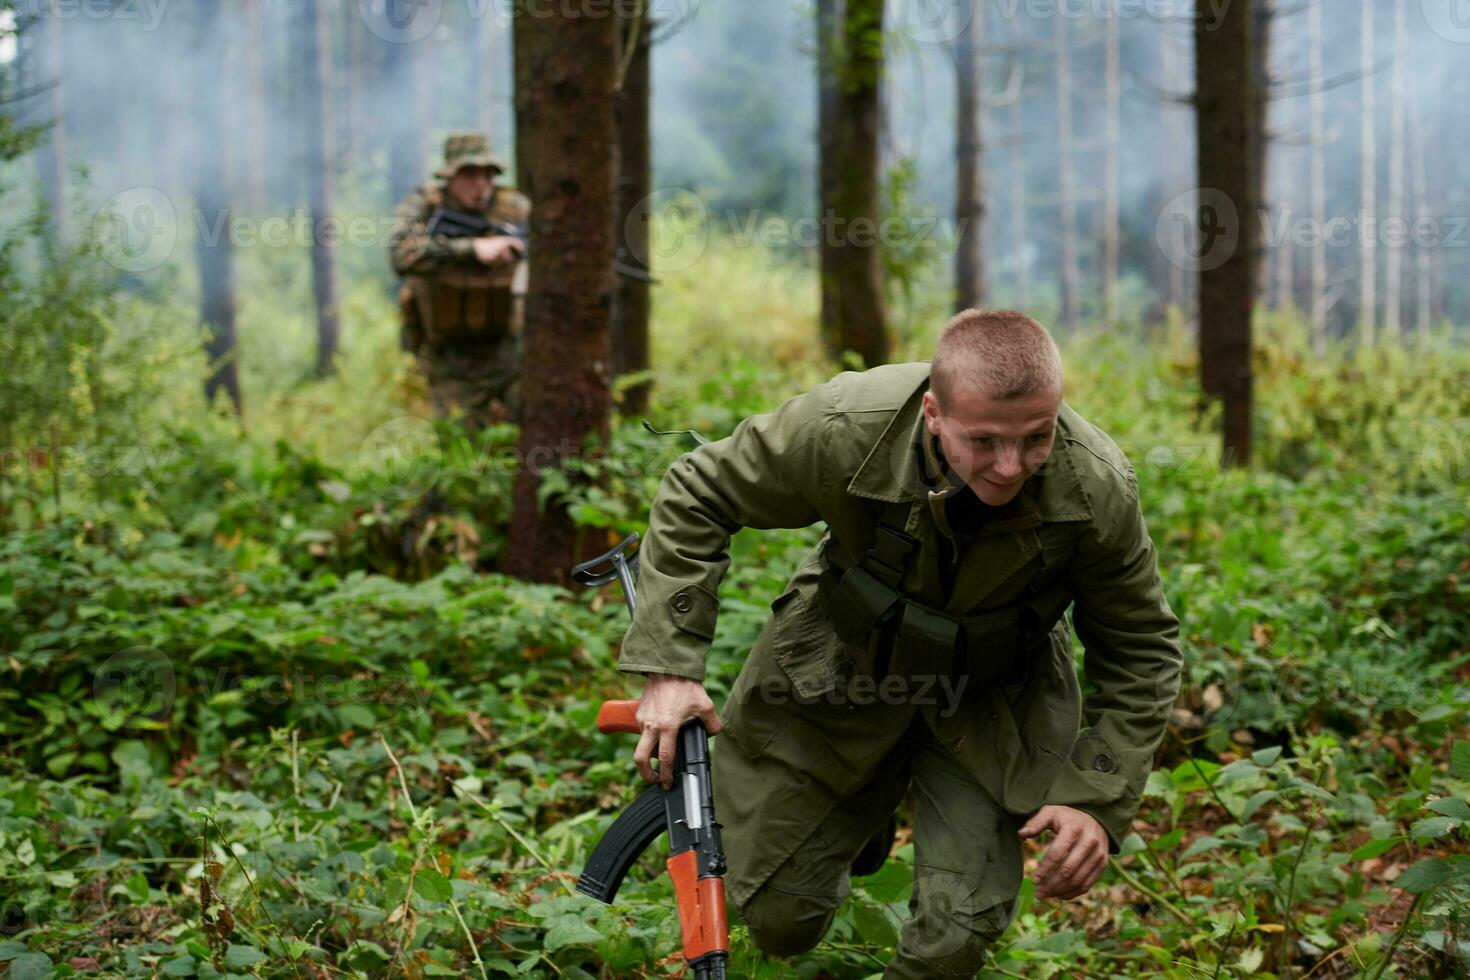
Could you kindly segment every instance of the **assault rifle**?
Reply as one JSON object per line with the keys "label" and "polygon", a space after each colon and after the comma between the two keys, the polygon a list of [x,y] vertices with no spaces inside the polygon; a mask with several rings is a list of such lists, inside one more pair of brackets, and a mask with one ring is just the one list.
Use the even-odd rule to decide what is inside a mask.
{"label": "assault rifle", "polygon": [[[655,782],[621,813],[592,853],[576,885],[578,891],[606,904],[612,903],[626,873],[652,841],[666,831],[669,839],[669,856],[666,863],[675,890],[684,956],[696,980],[725,980],[728,957],[728,928],[723,879],[726,863],[713,804],[707,731],[699,719],[690,719],[680,728],[670,790]],[[594,587],[619,579],[631,617],[636,607],[633,574],[637,567],[637,554],[629,559],[625,552],[638,538],[636,531],[607,553],[573,568],[572,579]],[[601,733],[642,733],[636,715],[638,700],[611,700],[601,704],[596,722]],[[596,570],[610,564],[609,571]]]}
{"label": "assault rifle", "polygon": [[[451,238],[476,238],[494,235],[513,237],[518,240],[520,253],[523,257],[528,251],[529,241],[528,229],[523,225],[498,222],[473,213],[465,212],[440,206],[431,214],[427,229],[429,236],[441,235]],[[647,270],[629,262],[621,249],[613,262],[614,271],[620,275],[651,283],[657,282]]]}

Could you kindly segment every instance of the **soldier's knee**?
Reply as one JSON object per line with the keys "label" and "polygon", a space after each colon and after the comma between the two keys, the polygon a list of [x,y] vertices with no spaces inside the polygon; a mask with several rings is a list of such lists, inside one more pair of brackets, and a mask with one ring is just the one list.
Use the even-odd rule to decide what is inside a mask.
{"label": "soldier's knee", "polygon": [[819,943],[830,927],[836,910],[831,901],[823,897],[789,894],[766,886],[759,889],[740,910],[740,916],[745,923],[756,946],[766,954],[779,957],[789,957],[811,949]]}
{"label": "soldier's knee", "polygon": [[985,964],[992,946],[999,939],[1010,923],[1009,907],[1003,904],[979,910],[945,909],[942,914],[926,916],[921,912],[910,924],[904,935],[902,945],[925,964],[924,976],[974,976]]}

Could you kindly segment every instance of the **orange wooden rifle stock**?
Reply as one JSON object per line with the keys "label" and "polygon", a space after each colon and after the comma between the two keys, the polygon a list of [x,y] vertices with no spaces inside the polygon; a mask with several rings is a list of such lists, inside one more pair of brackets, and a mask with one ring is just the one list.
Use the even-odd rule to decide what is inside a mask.
{"label": "orange wooden rifle stock", "polygon": [[[660,834],[667,832],[669,843],[668,871],[674,885],[685,957],[696,980],[725,980],[728,955],[728,929],[723,878],[726,866],[712,795],[707,731],[699,719],[690,719],[679,730],[670,790],[656,783],[645,789],[618,817],[592,853],[577,883],[577,890],[604,903],[612,903],[628,869]],[[636,532],[607,554],[573,568],[573,579],[588,585],[600,585],[620,578],[631,615],[636,606],[632,576],[638,558],[626,559],[624,550],[637,539]],[[636,700],[613,700],[602,703],[596,720],[602,733],[641,734]],[[604,563],[612,566],[610,571],[596,572]]]}

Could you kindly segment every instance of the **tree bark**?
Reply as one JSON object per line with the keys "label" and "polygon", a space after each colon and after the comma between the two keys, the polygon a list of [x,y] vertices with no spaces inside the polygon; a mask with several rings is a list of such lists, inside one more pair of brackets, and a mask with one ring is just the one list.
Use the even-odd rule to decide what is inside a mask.
{"label": "tree bark", "polygon": [[[1269,171],[1271,140],[1271,83],[1269,59],[1275,0],[1254,0],[1252,21],[1251,60],[1254,87],[1252,152],[1253,192],[1250,205],[1258,217],[1259,255],[1265,257],[1264,222],[1270,212]],[[1257,298],[1266,296],[1271,263],[1261,260],[1256,262]]]}
{"label": "tree bark", "polygon": [[1407,20],[1407,0],[1395,0],[1395,48],[1390,97],[1391,128],[1388,183],[1388,220],[1403,229],[1404,234],[1388,242],[1385,269],[1384,328],[1387,335],[1397,340],[1402,338],[1402,264],[1408,229],[1405,211],[1405,156],[1406,150],[1405,95],[1405,74],[1408,55]]}
{"label": "tree bark", "polygon": [[1323,5],[1327,0],[1314,0],[1308,5],[1309,19],[1309,72],[1312,88],[1310,100],[1310,162],[1311,210],[1313,225],[1319,232],[1311,246],[1310,300],[1309,306],[1314,344],[1319,353],[1325,350],[1327,338],[1326,321],[1327,308],[1326,285],[1326,241],[1320,230],[1326,226],[1326,147],[1325,78],[1323,56]]}
{"label": "tree bark", "polygon": [[983,224],[985,209],[983,193],[982,98],[978,62],[983,5],[971,10],[966,26],[955,39],[953,45],[956,85],[956,172],[955,208],[956,226],[961,232],[954,260],[955,288],[956,292],[955,311],[981,307],[986,298],[983,246]]}
{"label": "tree bark", "polygon": [[[645,371],[650,367],[649,336],[650,303],[648,199],[652,185],[650,141],[650,42],[652,25],[646,8],[636,17],[620,24],[620,40],[624,45],[635,44],[617,100],[619,141],[618,204],[614,233],[622,266],[639,275],[618,275],[615,280],[612,368],[614,377]],[[646,412],[651,385],[647,380],[625,389],[620,410],[627,416]]]}
{"label": "tree bark", "polygon": [[1104,190],[1102,250],[1102,283],[1103,317],[1105,328],[1112,328],[1118,317],[1117,290],[1120,273],[1120,175],[1119,166],[1121,135],[1121,17],[1117,10],[1105,14],[1105,83]]}
{"label": "tree bark", "polygon": [[1376,273],[1377,216],[1376,211],[1377,178],[1376,103],[1374,65],[1375,32],[1373,13],[1373,0],[1361,0],[1361,61],[1360,167],[1361,171],[1359,240],[1360,248],[1359,333],[1362,344],[1371,344],[1375,341],[1377,312]]}
{"label": "tree bark", "polygon": [[[1199,276],[1201,384],[1206,394],[1224,400],[1224,465],[1246,465],[1251,452],[1252,377],[1251,364],[1251,318],[1255,303],[1259,241],[1257,211],[1251,206],[1257,193],[1254,140],[1259,135],[1255,69],[1252,54],[1254,15],[1252,0],[1235,0],[1220,17],[1213,31],[1207,5],[1198,5],[1195,23],[1197,136],[1199,187],[1220,193],[1236,212],[1237,238],[1222,264],[1206,263]],[[1227,216],[1218,213],[1220,201],[1201,201],[1200,227],[1206,234],[1206,256],[1228,244],[1207,239],[1213,228],[1229,232]]]}
{"label": "tree bark", "polygon": [[316,370],[319,375],[331,374],[339,342],[340,326],[338,272],[335,237],[326,233],[335,219],[335,121],[332,92],[333,79],[330,4],[304,4],[301,8],[301,34],[306,85],[302,94],[307,155],[308,207],[312,230],[311,261],[318,340]]}
{"label": "tree bark", "polygon": [[1073,120],[1068,17],[1058,13],[1054,18],[1056,58],[1056,87],[1058,130],[1057,152],[1058,156],[1059,213],[1058,228],[1060,239],[1060,320],[1064,329],[1074,332],[1078,323],[1078,299],[1080,284],[1076,240],[1075,195],[1072,158],[1073,148]]}
{"label": "tree bark", "polygon": [[191,81],[195,87],[197,120],[195,128],[200,135],[193,182],[201,220],[196,223],[196,253],[200,278],[200,325],[206,334],[205,349],[210,369],[203,385],[206,403],[212,405],[217,391],[225,391],[237,416],[244,410],[239,380],[234,285],[233,245],[229,230],[232,198],[224,154],[228,139],[225,92],[228,77],[218,4],[201,4],[196,25],[196,77]]}
{"label": "tree bark", "polygon": [[517,157],[536,178],[538,193],[531,216],[530,245],[531,260],[521,392],[521,468],[517,478],[504,570],[529,580],[565,582],[577,556],[578,535],[568,512],[555,496],[539,507],[538,498],[544,474],[558,468],[575,480],[564,464],[592,438],[606,446],[610,406],[610,324],[618,136],[614,108],[618,20],[613,17],[587,17],[563,6],[543,9],[534,17],[517,7],[517,35],[529,88],[518,101],[526,110],[516,127],[525,138]]}
{"label": "tree bark", "polygon": [[879,133],[882,57],[883,0],[847,0],[837,17],[835,0],[818,0],[818,38],[821,102],[819,113],[821,168],[821,328],[828,354],[836,359],[850,349],[869,367],[888,362],[889,340],[885,322],[882,257],[878,234],[881,212]]}
{"label": "tree bark", "polygon": [[[1430,222],[1431,216],[1428,194],[1426,158],[1428,142],[1424,128],[1423,113],[1416,98],[1408,101],[1409,122],[1413,133],[1413,188],[1416,222]],[[1415,250],[1415,274],[1416,296],[1415,302],[1416,334],[1421,341],[1428,338],[1432,320],[1432,294],[1430,250],[1420,243]]]}

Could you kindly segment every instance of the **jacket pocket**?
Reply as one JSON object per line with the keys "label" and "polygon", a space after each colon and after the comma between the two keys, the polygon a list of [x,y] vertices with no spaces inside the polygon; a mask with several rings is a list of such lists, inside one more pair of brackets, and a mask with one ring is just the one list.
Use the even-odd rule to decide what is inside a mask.
{"label": "jacket pocket", "polygon": [[840,640],[818,606],[814,588],[792,588],[773,601],[773,654],[798,698],[808,700],[818,698],[836,689],[841,680],[838,662]]}

